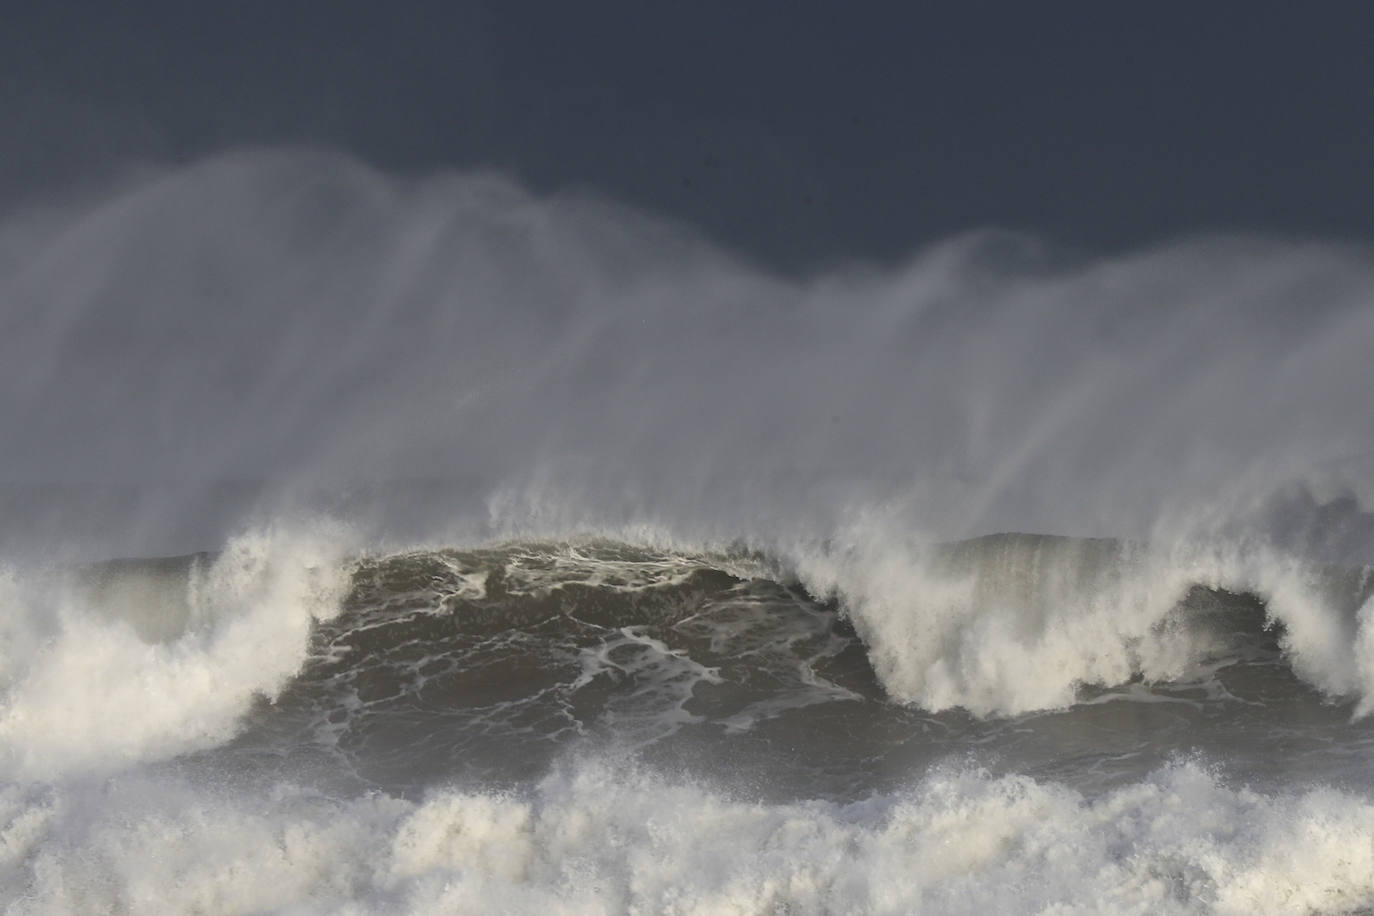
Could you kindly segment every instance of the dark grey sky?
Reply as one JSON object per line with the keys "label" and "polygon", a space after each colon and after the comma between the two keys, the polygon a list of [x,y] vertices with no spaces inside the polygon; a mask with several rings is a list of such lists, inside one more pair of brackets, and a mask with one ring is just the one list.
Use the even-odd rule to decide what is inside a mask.
{"label": "dark grey sky", "polygon": [[1234,229],[1287,235],[1374,236],[1374,6],[1348,3],[1052,4],[626,3],[378,3],[84,4],[52,2],[8,9],[0,40],[0,193],[11,202],[141,162],[177,161],[244,144],[308,143],[345,149],[382,169],[407,172],[479,165],[509,170],[536,189],[588,188],[693,223],[725,244],[778,266],[799,266],[848,256],[894,258],[933,238],[984,225],[1026,229],[1069,243],[1108,249],[1184,232]]}

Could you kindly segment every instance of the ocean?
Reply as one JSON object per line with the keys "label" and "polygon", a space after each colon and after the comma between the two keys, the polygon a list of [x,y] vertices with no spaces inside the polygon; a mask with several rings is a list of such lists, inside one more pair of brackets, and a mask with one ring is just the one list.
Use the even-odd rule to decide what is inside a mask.
{"label": "ocean", "polygon": [[0,530],[0,903],[11,913],[1348,913],[1374,910],[1374,325],[1374,263],[1363,249],[1327,242],[1200,237],[1113,256],[1067,254],[1031,239],[989,232],[938,244],[897,265],[837,265],[803,278],[775,276],[678,227],[586,196],[537,197],[499,175],[386,176],[331,152],[239,151],[6,217],[0,232],[4,456]]}

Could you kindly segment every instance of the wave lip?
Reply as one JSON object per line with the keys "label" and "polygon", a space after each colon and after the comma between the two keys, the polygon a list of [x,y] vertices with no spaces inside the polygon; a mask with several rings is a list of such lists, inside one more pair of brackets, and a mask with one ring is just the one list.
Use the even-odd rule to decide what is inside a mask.
{"label": "wave lip", "polygon": [[154,561],[117,562],[80,571],[73,582],[10,579],[4,599],[6,618],[32,652],[5,658],[0,705],[0,767],[13,778],[39,779],[110,770],[218,745],[234,735],[254,696],[274,696],[304,663],[314,622],[334,615],[347,588],[347,569],[328,537],[267,530],[232,539],[215,559],[200,556]]}
{"label": "wave lip", "polygon": [[1209,613],[1207,593],[1252,596],[1264,610],[1260,628],[1270,628],[1287,663],[1298,676],[1333,698],[1354,698],[1361,716],[1374,696],[1374,629],[1369,622],[1374,570],[1319,565],[1273,549],[1228,543],[1186,544],[1167,549],[1126,541],[1002,533],[952,544],[912,547],[900,539],[871,538],[850,548],[801,555],[794,561],[799,577],[814,593],[835,596],[855,624],[882,684],[896,700],[934,711],[960,707],[978,715],[1007,715],[1072,706],[1081,687],[1119,685],[1138,679],[1153,681],[1187,680],[1211,660],[1239,651],[1235,620]]}

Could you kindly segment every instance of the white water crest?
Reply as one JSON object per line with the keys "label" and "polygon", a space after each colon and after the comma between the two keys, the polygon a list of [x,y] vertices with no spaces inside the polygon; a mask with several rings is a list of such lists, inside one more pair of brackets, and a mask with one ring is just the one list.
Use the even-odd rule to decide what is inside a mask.
{"label": "white water crest", "polygon": [[1374,696],[1374,568],[1321,565],[1266,546],[1186,542],[1166,549],[1141,543],[1018,535],[991,536],[951,545],[912,545],[899,533],[871,520],[842,547],[801,555],[796,568],[814,594],[835,596],[853,619],[880,680],[895,699],[934,711],[959,706],[979,715],[1018,713],[1071,706],[1083,685],[1115,686],[1139,677],[1152,682],[1192,680],[1209,662],[1235,655],[1240,634],[1185,603],[1195,587],[1252,595],[1262,603],[1266,624],[1279,627],[1278,643],[1292,672],[1333,699],[1357,698],[1356,715],[1367,714]]}
{"label": "white water crest", "polygon": [[[234,537],[216,559],[194,559],[189,568],[161,574],[125,572],[91,583],[62,583],[49,577],[27,581],[11,575],[0,594],[8,651],[0,659],[0,774],[12,779],[51,780],[64,776],[115,771],[132,765],[218,745],[234,735],[241,716],[255,696],[273,697],[304,661],[312,622],[333,616],[348,586],[348,570],[339,551],[340,535],[336,530],[292,532],[270,529]],[[149,609],[164,615],[150,632]]]}

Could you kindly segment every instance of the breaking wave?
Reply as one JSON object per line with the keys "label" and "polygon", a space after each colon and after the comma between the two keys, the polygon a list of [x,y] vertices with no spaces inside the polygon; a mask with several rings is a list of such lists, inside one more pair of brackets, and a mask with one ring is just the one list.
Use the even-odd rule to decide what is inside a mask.
{"label": "breaking wave", "polygon": [[[598,540],[519,542],[372,556],[347,553],[338,529],[301,533],[276,529],[236,538],[216,555],[93,564],[38,583],[10,576],[0,729],[6,772],[19,777],[105,771],[222,745],[243,729],[255,702],[314,705],[314,731],[345,730],[350,704],[396,715],[403,707],[451,717],[472,706],[495,728],[481,695],[512,704],[508,715],[549,736],[585,734],[585,707],[600,690],[599,714],[615,719],[620,736],[651,742],[696,721],[739,730],[798,706],[868,697],[933,713],[954,709],[992,718],[1071,707],[1123,688],[1206,683],[1222,669],[1255,662],[1284,667],[1331,701],[1351,702],[1362,717],[1374,693],[1373,572],[1367,567],[1341,567],[1224,549],[1163,553],[1133,542],[1007,534],[918,548],[835,548],[786,556],[745,549],[685,550]],[[408,758],[433,727],[422,720],[397,752]],[[531,698],[562,697],[537,715]]]}
{"label": "breaking wave", "polygon": [[333,533],[266,531],[236,537],[217,557],[196,556],[164,561],[117,562],[63,577],[8,574],[2,582],[6,649],[0,663],[0,767],[8,777],[45,778],[90,770],[109,770],[219,744],[231,738],[254,696],[274,696],[299,669],[307,654],[312,625],[335,614],[349,582]]}

